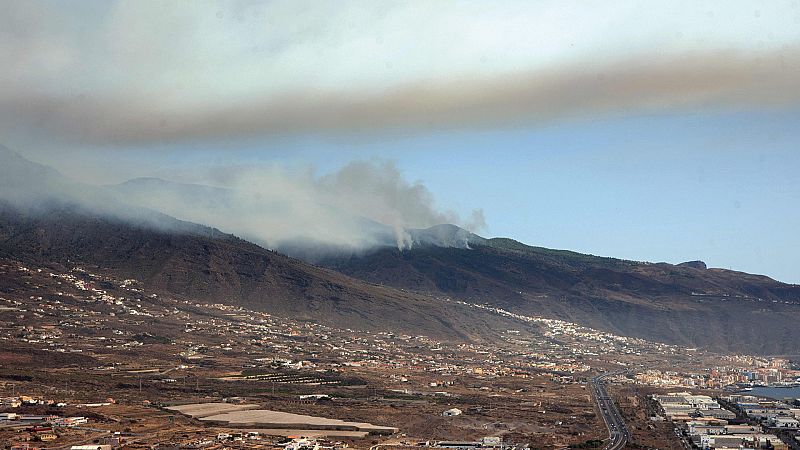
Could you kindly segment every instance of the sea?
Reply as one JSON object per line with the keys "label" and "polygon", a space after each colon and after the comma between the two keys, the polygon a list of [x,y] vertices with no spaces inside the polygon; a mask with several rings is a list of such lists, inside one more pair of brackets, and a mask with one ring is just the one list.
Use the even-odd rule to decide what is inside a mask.
{"label": "sea", "polygon": [[787,398],[796,399],[800,399],[800,387],[753,387],[751,391],[742,392],[742,394],[746,394],[770,398],[780,400]]}

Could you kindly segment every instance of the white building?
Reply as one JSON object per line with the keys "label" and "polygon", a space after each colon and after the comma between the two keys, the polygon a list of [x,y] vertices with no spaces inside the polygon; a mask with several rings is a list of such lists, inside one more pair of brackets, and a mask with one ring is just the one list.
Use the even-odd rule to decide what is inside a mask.
{"label": "white building", "polygon": [[772,427],[781,428],[796,429],[800,428],[800,422],[794,418],[788,417],[775,417],[769,421]]}

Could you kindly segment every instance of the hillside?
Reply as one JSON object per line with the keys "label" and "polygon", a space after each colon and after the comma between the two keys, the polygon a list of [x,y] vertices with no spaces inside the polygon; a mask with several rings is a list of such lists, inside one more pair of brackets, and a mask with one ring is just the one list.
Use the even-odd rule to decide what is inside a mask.
{"label": "hillside", "polygon": [[708,269],[700,262],[677,265],[628,261],[528,246],[509,239],[490,239],[472,244],[470,249],[423,246],[404,251],[383,249],[358,257],[329,258],[322,265],[360,279],[431,295],[441,295],[477,303],[486,303],[522,313],[557,318],[612,332],[693,347],[702,346],[724,351],[746,351],[760,353],[782,353],[795,351],[800,338],[800,286],[783,284],[767,277],[719,269]]}
{"label": "hillside", "polygon": [[[117,191],[75,182],[49,168],[29,161],[0,146],[0,257],[33,262],[38,265],[87,266],[98,272],[143,281],[148,289],[180,298],[245,306],[251,309],[348,328],[422,334],[451,340],[490,339],[510,326],[510,319],[441,301],[443,297],[499,307],[522,314],[560,319],[603,330],[650,340],[723,351],[774,354],[795,353],[800,337],[800,286],[780,283],[767,277],[711,268],[698,260],[678,265],[645,263],[528,246],[506,238],[485,239],[450,224],[419,230],[406,230],[412,247],[402,251],[385,243],[362,252],[341,251],[306,242],[280,248],[288,254],[309,259],[314,265],[276,252],[211,227],[177,219],[165,212],[126,203]],[[195,185],[177,185],[147,178],[126,185],[132,195],[142,185],[175,191],[176,199],[212,197],[222,191]]]}
{"label": "hillside", "polygon": [[123,203],[104,189],[75,182],[48,167],[34,163],[0,145],[0,257],[34,263],[38,266],[90,267],[98,272],[142,281],[149,290],[185,299],[236,305],[302,320],[314,320],[336,326],[421,334],[455,340],[491,337],[507,320],[465,308],[448,308],[437,300],[363,282],[283,255],[210,227],[179,220],[156,211]]}
{"label": "hillside", "polygon": [[302,320],[314,320],[337,326],[421,334],[456,340],[487,337],[493,334],[489,327],[499,325],[503,319],[462,308],[448,308],[436,300],[358,281],[338,273],[309,265],[210,228],[197,226],[194,230],[185,232],[161,231],[146,225],[134,225],[117,219],[98,217],[68,206],[50,208],[46,214],[27,213],[6,204],[0,204],[0,256],[41,265],[81,266],[122,278],[133,278],[144,282],[147,289],[184,299],[236,305]]}

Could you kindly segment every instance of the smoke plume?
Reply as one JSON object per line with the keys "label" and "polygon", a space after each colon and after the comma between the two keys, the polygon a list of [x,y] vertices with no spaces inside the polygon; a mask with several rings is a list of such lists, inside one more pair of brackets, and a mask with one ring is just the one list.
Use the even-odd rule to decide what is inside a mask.
{"label": "smoke plume", "polygon": [[482,210],[474,210],[468,218],[462,218],[455,212],[437,207],[430,191],[420,182],[412,183],[406,180],[393,162],[366,162],[356,161],[333,173],[319,176],[311,170],[292,171],[279,166],[212,170],[205,179],[220,186],[178,184],[156,179],[138,179],[108,188],[121,195],[124,201],[166,213],[183,220],[210,225],[273,248],[304,247],[323,247],[351,251],[361,251],[378,246],[395,245],[403,250],[412,244],[411,230],[449,223],[460,225],[472,231],[481,231],[486,225]]}
{"label": "smoke plume", "polygon": [[196,101],[166,104],[162,99],[171,97],[169,92],[81,96],[18,95],[8,92],[0,105],[0,116],[7,127],[25,129],[34,125],[40,130],[70,141],[104,145],[299,133],[308,131],[359,132],[384,129],[474,126],[539,122],[562,118],[619,114],[629,111],[659,111],[672,108],[743,108],[753,106],[779,107],[800,102],[800,50],[794,48],[756,55],[727,51],[704,52],[673,57],[642,57],[599,65],[585,65],[483,78],[467,78],[440,82],[433,80],[403,85],[380,91],[360,90],[287,92],[228,103]]}
{"label": "smoke plume", "polygon": [[[94,186],[76,181],[49,167],[35,163],[0,145],[0,201],[10,202],[18,207],[44,212],[49,204],[70,204],[99,215],[111,216],[138,224],[149,223],[160,228],[169,228],[170,221],[153,213],[162,213],[184,221],[205,225],[248,239],[270,248],[294,252],[312,258],[332,252],[360,252],[379,247],[395,246],[401,249],[409,248],[416,238],[446,246],[455,245],[465,232],[454,230],[459,236],[443,235],[439,229],[434,240],[429,236],[420,236],[419,230],[442,224],[457,224],[475,232],[486,227],[482,210],[474,210],[467,219],[436,205],[432,193],[420,182],[408,182],[394,163],[389,161],[353,162],[330,174],[317,175],[314,170],[290,170],[280,165],[246,168],[218,167],[199,177],[199,181],[215,184],[184,184],[156,178],[136,178],[120,184],[105,186]],[[178,228],[186,229],[182,223]]]}

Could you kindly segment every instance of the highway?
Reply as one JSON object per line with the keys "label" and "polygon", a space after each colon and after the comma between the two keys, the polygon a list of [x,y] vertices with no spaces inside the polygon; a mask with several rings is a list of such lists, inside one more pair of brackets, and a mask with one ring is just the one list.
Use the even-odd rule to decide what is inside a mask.
{"label": "highway", "polygon": [[620,450],[625,446],[630,436],[623,420],[615,404],[607,392],[603,379],[607,377],[621,373],[622,372],[614,372],[600,375],[593,377],[590,383],[593,395],[598,405],[598,408],[609,431],[609,442],[604,448],[604,450]]}

